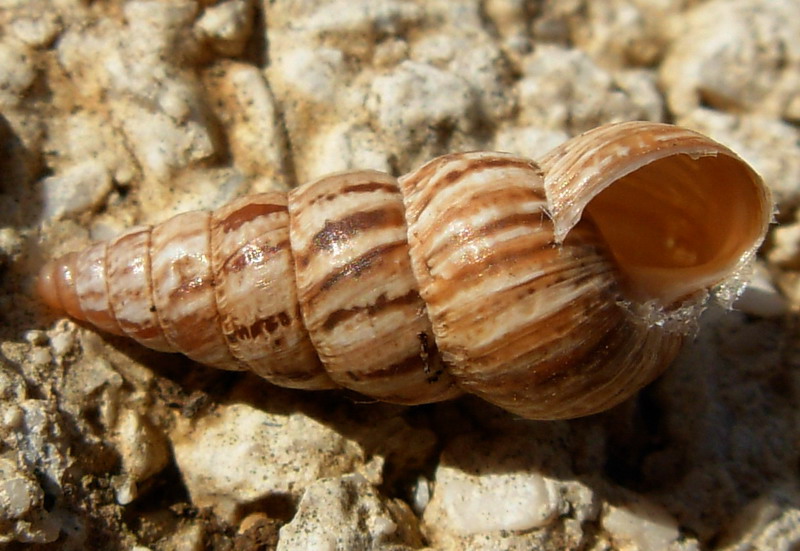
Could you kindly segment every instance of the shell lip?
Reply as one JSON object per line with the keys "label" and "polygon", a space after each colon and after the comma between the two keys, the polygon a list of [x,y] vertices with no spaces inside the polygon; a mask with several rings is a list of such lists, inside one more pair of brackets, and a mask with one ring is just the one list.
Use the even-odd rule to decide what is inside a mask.
{"label": "shell lip", "polygon": [[[747,168],[755,181],[759,182],[759,186],[764,196],[762,204],[768,206],[769,216],[765,217],[764,228],[764,234],[768,225],[775,221],[776,209],[771,191],[763,182],[762,178],[743,160],[738,155],[718,144],[718,148],[699,151],[688,146],[683,146],[669,150],[666,146],[654,149],[645,155],[629,159],[629,164],[606,176],[604,184],[592,188],[578,200],[571,200],[563,204],[558,204],[552,193],[547,193],[547,212],[553,221],[555,238],[558,243],[562,243],[570,231],[580,220],[585,207],[599,194],[617,181],[642,168],[657,161],[678,155],[685,155],[694,161],[709,157],[717,157],[724,154],[738,161],[742,166]],[[569,207],[579,209],[574,215],[566,212]],[[586,185],[591,176],[587,176],[582,183]],[[547,187],[552,188],[554,184],[548,182]]]}
{"label": "shell lip", "polygon": [[765,236],[775,210],[770,191],[756,171],[730,149],[698,133],[670,125],[634,121],[608,125],[573,138],[549,154],[542,162],[547,176],[545,185],[549,214],[553,220],[556,242],[562,242],[580,219],[588,216],[600,229],[627,285],[626,298],[641,303],[654,299],[663,309],[677,310],[687,303],[702,303],[708,291],[729,303],[742,288],[743,276]]}

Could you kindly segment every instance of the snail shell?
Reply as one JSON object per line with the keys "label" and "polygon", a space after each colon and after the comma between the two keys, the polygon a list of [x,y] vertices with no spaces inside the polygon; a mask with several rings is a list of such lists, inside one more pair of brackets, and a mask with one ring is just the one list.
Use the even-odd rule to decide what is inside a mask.
{"label": "snail shell", "polygon": [[42,270],[38,287],[43,302],[110,333],[129,336],[156,350],[181,352],[198,362],[223,368],[250,370],[278,385],[310,389],[345,387],[382,400],[406,404],[428,403],[470,392],[528,419],[556,419],[589,415],[621,402],[660,374],[671,362],[694,325],[709,292],[735,278],[763,240],[773,210],[769,192],[757,174],[729,149],[695,132],[664,124],[632,122],[604,126],[573,138],[536,163],[504,153],[476,152],[443,156],[398,179],[372,170],[331,175],[287,193],[268,193],[242,198],[213,212],[187,212],[151,228],[136,228],[117,238],[51,262]]}

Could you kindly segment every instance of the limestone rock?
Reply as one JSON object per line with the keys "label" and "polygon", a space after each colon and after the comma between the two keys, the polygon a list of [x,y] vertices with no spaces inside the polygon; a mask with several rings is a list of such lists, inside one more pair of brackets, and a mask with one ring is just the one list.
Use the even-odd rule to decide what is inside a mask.
{"label": "limestone rock", "polygon": [[789,550],[797,546],[800,541],[800,505],[798,491],[793,482],[775,488],[766,495],[756,498],[741,510],[736,520],[732,522],[727,533],[723,537],[720,548],[726,551],[743,551],[747,549],[763,549]]}
{"label": "limestone rock", "polygon": [[206,8],[202,15],[196,22],[197,31],[207,40],[208,40],[216,51],[225,56],[236,56],[241,54],[252,31],[253,27],[254,4],[253,0],[228,0]]}
{"label": "limestone rock", "polygon": [[800,111],[800,47],[796,39],[800,31],[800,22],[797,18],[797,4],[792,0],[780,0],[769,2],[754,0],[714,0],[701,4],[687,14],[661,67],[660,74],[667,90],[667,99],[672,110],[682,117],[702,105],[725,111],[751,113],[796,121]]}
{"label": "limestone rock", "polygon": [[307,488],[299,505],[295,518],[280,530],[279,551],[298,551],[312,549],[328,549],[338,551],[367,551],[373,549],[384,549],[388,551],[401,551],[421,548],[422,540],[417,528],[415,517],[402,501],[385,499],[357,473],[336,478],[320,479]]}
{"label": "limestone rock", "polygon": [[645,551],[667,550],[672,548],[677,549],[678,540],[680,536],[677,521],[661,508],[654,504],[638,498],[621,505],[608,505],[602,517],[602,526],[610,535],[612,541],[622,546],[626,545],[632,545],[634,549]]}
{"label": "limestone rock", "polygon": [[523,77],[519,83],[521,114],[519,123],[554,130],[565,129],[571,133],[579,133],[608,122],[633,119],[660,120],[664,108],[656,89],[655,80],[643,72],[613,74],[597,66],[588,55],[580,51],[553,45],[541,45],[523,61]]}
{"label": "limestone rock", "polygon": [[788,301],[781,295],[763,263],[757,262],[754,267],[753,273],[744,289],[733,305],[735,309],[754,316],[771,317],[785,315],[788,310]]}
{"label": "limestone rock", "polygon": [[[589,488],[578,483],[560,481],[547,474],[546,460],[528,443],[522,443],[510,437],[476,439],[472,437],[456,438],[444,451],[437,469],[433,496],[424,513],[424,528],[429,540],[445,549],[467,548],[474,549],[506,548],[516,549],[545,547],[559,541],[576,547],[585,537],[580,527],[582,522],[596,519],[599,512],[595,496]],[[471,453],[476,449],[485,450],[480,454]]]}
{"label": "limestone rock", "polygon": [[88,161],[82,164],[74,165],[57,176],[46,178],[43,182],[45,193],[45,201],[44,218],[51,218],[80,213],[98,206],[105,198],[111,190],[112,185],[110,176],[105,166],[92,161]]}
{"label": "limestone rock", "polygon": [[288,495],[299,499],[305,489],[316,479],[351,472],[363,459],[363,453],[358,445],[319,423],[303,415],[271,415],[243,404],[233,404],[229,406],[221,406],[215,411],[193,422],[179,421],[175,429],[170,435],[177,463],[194,503],[200,507],[212,507],[225,518],[233,518],[238,504],[246,504],[274,494]]}

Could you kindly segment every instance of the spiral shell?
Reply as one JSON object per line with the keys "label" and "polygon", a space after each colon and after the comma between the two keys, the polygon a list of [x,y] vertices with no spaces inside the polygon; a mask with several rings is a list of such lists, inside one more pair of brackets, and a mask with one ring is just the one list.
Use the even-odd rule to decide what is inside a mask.
{"label": "spiral shell", "polygon": [[737,276],[764,238],[772,210],[770,194],[757,174],[730,150],[700,134],[669,125],[633,122],[604,126],[572,139],[536,162],[502,153],[478,152],[442,156],[399,179],[372,170],[331,175],[289,192],[247,196],[215,211],[184,213],[152,228],[136,228],[119,237],[51,262],[42,270],[38,288],[44,302],[105,331],[128,336],[155,350],[182,352],[198,362],[227,369],[249,369],[277,385],[311,389],[346,387],[382,400],[405,404],[433,403],[468,391],[527,419],[573,418],[607,409],[630,396],[665,370],[694,326],[708,292]]}

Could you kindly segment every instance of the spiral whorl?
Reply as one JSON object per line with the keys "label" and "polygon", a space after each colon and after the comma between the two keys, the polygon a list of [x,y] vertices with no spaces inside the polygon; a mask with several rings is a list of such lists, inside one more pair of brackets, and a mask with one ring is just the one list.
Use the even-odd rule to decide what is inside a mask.
{"label": "spiral whorl", "polygon": [[372,170],[331,175],[286,193],[274,192],[241,198],[215,211],[183,213],[153,227],[136,228],[115,239],[60,258],[43,268],[37,290],[45,303],[111,333],[127,335],[156,350],[181,352],[199,362],[227,369],[248,369],[279,385],[312,389],[346,387],[381,400],[407,404],[434,402],[468,391],[523,417],[539,419],[569,418],[597,412],[621,402],[661,373],[673,359],[695,319],[684,315],[674,324],[675,311],[698,315],[709,290],[734,276],[753,255],[764,236],[771,213],[770,193],[750,167],[724,146],[686,129],[650,123],[609,125],[574,138],[544,157],[542,165],[504,153],[478,152],[441,156],[399,179]]}

